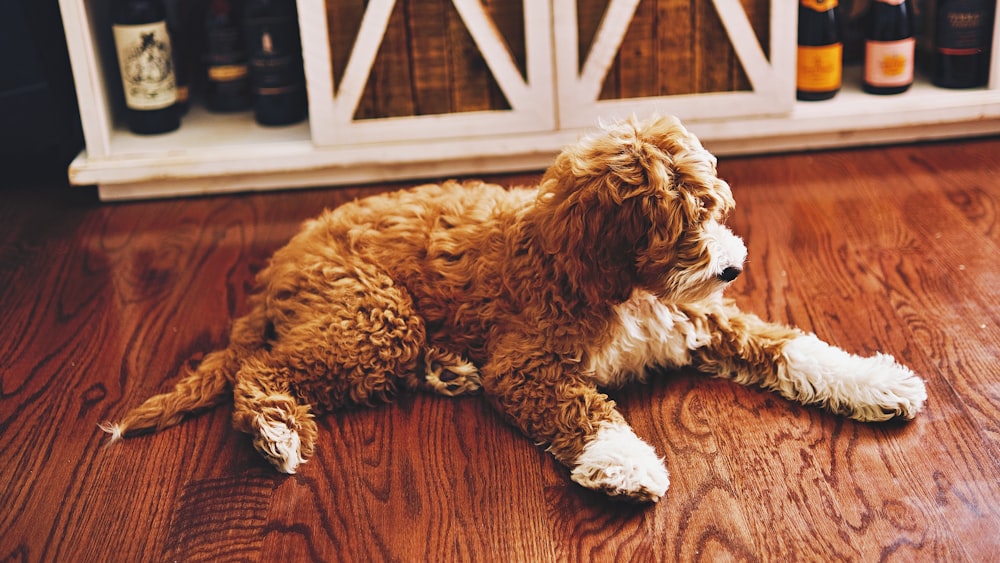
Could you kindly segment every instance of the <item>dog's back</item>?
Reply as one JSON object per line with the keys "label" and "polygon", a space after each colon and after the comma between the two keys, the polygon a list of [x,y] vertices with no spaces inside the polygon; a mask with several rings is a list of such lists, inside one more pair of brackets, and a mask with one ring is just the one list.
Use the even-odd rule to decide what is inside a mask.
{"label": "dog's back", "polygon": [[316,219],[306,223],[302,232],[274,256],[271,266],[259,282],[268,295],[294,289],[278,287],[278,278],[301,277],[301,271],[320,266],[328,268],[335,264],[372,266],[383,272],[412,298],[416,312],[427,325],[429,343],[475,359],[480,355],[489,327],[483,324],[483,318],[498,319],[497,307],[517,307],[504,298],[525,274],[508,270],[524,262],[511,259],[525,235],[516,229],[520,216],[535,198],[536,190],[525,188],[508,189],[494,184],[445,182],[366,198],[326,212]]}

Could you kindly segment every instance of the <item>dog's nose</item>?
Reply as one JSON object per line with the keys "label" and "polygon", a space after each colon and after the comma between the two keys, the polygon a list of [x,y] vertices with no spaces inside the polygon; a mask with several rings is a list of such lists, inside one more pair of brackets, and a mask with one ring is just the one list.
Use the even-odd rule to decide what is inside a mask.
{"label": "dog's nose", "polygon": [[739,276],[742,271],[742,269],[738,267],[731,266],[725,268],[718,276],[719,279],[724,282],[730,282],[734,280]]}

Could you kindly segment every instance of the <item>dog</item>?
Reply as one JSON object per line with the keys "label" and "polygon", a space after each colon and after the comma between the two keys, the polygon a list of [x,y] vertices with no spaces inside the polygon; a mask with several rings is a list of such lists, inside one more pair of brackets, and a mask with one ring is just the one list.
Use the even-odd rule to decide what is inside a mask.
{"label": "dog", "polygon": [[150,398],[117,423],[101,425],[113,440],[178,424],[187,414],[219,404],[232,392],[234,427],[250,435],[255,449],[281,472],[292,473],[314,453],[318,437],[315,416],[344,406],[382,403],[402,391],[426,390],[448,396],[482,393],[503,416],[567,467],[572,481],[614,497],[641,502],[657,502],[667,491],[670,475],[655,449],[636,435],[605,392],[681,367],[771,390],[787,399],[862,421],[914,418],[927,399],[924,381],[889,355],[858,357],[795,328],[771,323],[738,309],[722,292],[742,271],[747,253],[744,243],[723,224],[735,205],[729,185],[717,176],[716,160],[675,117],[658,117],[618,121],[564,149],[536,187],[507,188],[480,182],[445,182],[364,198],[328,211],[308,222],[257,276],[257,289],[249,299],[249,313],[234,321],[228,347],[210,353],[169,392]]}

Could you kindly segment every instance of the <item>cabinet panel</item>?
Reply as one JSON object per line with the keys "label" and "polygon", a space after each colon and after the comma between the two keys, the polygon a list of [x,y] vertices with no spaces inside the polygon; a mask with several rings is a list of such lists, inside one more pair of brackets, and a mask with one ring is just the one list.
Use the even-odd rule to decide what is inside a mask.
{"label": "cabinet panel", "polygon": [[601,119],[653,112],[670,113],[689,119],[775,114],[790,111],[794,101],[794,14],[786,7],[781,9],[777,0],[565,0],[554,0],[555,39],[560,127],[586,127]]}
{"label": "cabinet panel", "polygon": [[477,135],[519,133],[551,130],[555,127],[550,52],[550,11],[545,3],[525,0],[519,5],[508,2],[481,2],[477,0],[328,0],[323,6],[325,17],[316,17],[314,1],[300,15],[307,62],[311,117],[316,145],[340,145],[405,140],[443,139]]}

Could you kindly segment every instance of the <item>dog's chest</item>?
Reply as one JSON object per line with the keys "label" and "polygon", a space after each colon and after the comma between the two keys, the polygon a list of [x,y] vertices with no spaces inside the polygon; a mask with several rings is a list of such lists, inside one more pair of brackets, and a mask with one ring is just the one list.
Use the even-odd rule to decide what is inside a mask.
{"label": "dog's chest", "polygon": [[704,346],[710,342],[710,331],[701,319],[693,318],[676,308],[664,304],[649,293],[637,291],[629,300],[616,307],[606,343],[590,354],[586,372],[591,374],[598,385],[608,387],[618,387],[633,381],[641,381],[645,379],[648,369],[656,367],[680,367],[691,363],[690,351]]}

